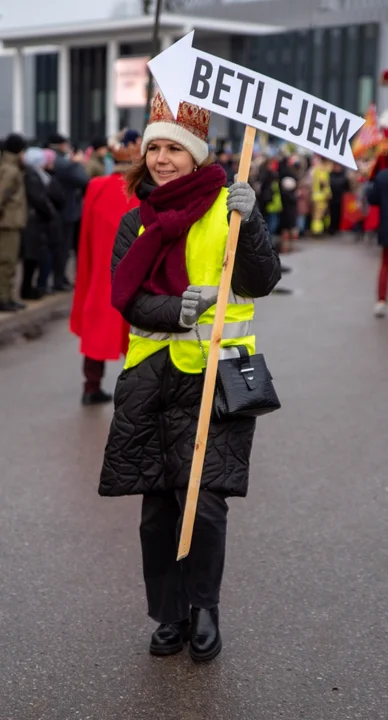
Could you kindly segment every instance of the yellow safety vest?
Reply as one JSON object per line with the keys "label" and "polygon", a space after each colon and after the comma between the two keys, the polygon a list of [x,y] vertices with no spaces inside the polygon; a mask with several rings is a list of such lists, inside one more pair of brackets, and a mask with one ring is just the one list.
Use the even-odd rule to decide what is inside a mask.
{"label": "yellow safety vest", "polygon": [[[217,199],[207,213],[190,228],[186,243],[186,265],[190,284],[203,287],[203,297],[210,297],[215,294],[219,287],[229,227],[228,223],[226,202],[228,194],[227,189],[223,188]],[[170,357],[175,366],[182,372],[190,374],[200,374],[205,366],[203,355],[194,329],[181,333],[161,333],[147,331],[131,326],[129,347],[124,367],[126,369],[134,367],[163,348],[169,347]],[[255,354],[255,337],[252,333],[251,328],[254,312],[253,299],[238,297],[231,289],[225,319],[225,324],[221,348],[244,345],[250,354]],[[214,321],[216,306],[214,305],[198,319],[199,330],[206,354],[208,354],[212,329]],[[139,235],[145,230],[142,226],[139,231]]]}
{"label": "yellow safety vest", "polygon": [[279,213],[282,211],[282,203],[280,189],[279,184],[276,180],[271,183],[272,195],[272,199],[267,205],[265,209],[268,214]]}

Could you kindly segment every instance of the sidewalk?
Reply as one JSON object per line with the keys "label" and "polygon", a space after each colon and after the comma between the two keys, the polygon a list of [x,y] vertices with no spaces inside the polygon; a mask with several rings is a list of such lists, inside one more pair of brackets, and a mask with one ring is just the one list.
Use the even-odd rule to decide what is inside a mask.
{"label": "sidewalk", "polygon": [[71,308],[73,293],[58,293],[47,297],[37,301],[31,301],[26,303],[26,309],[13,313],[0,313],[0,348],[22,337],[26,339],[34,339],[41,336],[46,325],[53,320],[68,316]]}

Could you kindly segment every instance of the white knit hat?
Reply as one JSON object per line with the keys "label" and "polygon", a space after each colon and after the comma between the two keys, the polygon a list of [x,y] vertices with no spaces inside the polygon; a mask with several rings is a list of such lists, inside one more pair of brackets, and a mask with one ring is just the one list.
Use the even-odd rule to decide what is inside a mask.
{"label": "white knit hat", "polygon": [[141,148],[142,156],[146,153],[148,145],[154,140],[163,139],[178,143],[184,147],[192,156],[197,164],[201,165],[207,158],[209,154],[209,148],[206,141],[210,122],[210,113],[198,106],[185,102],[180,103],[177,118],[175,119],[162,95],[158,93],[153,101],[149,122],[144,133]]}

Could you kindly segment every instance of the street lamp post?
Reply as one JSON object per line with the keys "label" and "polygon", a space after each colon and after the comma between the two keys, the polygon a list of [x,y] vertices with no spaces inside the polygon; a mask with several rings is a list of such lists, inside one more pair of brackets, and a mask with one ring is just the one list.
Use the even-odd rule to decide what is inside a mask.
{"label": "street lamp post", "polygon": [[[160,16],[162,8],[163,0],[157,0],[156,4],[153,31],[151,53],[151,58],[155,57],[159,50],[159,38]],[[144,120],[144,129],[148,122],[150,114],[151,102],[153,91],[153,77],[149,69],[148,71],[149,78],[148,83],[147,101],[146,104]]]}

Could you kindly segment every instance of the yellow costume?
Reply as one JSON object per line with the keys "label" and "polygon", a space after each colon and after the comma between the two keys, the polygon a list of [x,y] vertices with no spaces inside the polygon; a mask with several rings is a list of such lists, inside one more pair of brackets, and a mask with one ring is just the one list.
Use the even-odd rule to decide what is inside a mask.
{"label": "yellow costume", "polygon": [[327,214],[329,201],[331,197],[330,178],[330,164],[321,160],[313,169],[312,174],[312,215],[311,230],[313,235],[318,235],[323,234],[325,227],[325,221]]}

